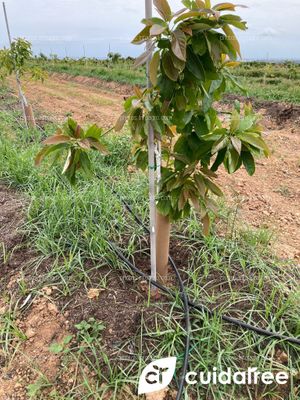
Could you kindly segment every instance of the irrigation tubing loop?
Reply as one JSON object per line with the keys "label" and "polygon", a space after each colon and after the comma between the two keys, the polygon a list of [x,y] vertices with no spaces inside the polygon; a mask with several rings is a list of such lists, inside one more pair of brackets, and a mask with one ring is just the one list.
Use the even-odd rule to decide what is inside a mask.
{"label": "irrigation tubing loop", "polygon": [[[223,321],[230,323],[239,327],[243,329],[253,331],[259,335],[275,339],[283,340],[292,344],[300,345],[300,339],[294,337],[290,337],[255,326],[242,321],[223,314],[220,315]],[[132,214],[137,223],[139,223],[144,229],[148,231],[148,229],[143,223],[140,218],[136,215],[132,209],[127,203],[127,202],[122,199],[116,191],[112,189],[114,194],[116,195],[123,204],[126,209]],[[196,303],[188,300],[190,307],[202,312],[206,312],[209,316],[215,316],[216,312],[211,310],[204,305],[200,303]],[[164,287],[164,289],[159,288],[165,292],[170,292],[170,290]],[[172,260],[171,264],[173,268],[172,261],[176,267],[174,260],[173,261],[171,257],[168,259]],[[173,297],[176,294],[172,293]]]}
{"label": "irrigation tubing loop", "polygon": [[[177,400],[181,398],[183,392],[188,364],[190,345],[190,336],[191,328],[189,307],[193,308],[198,311],[203,312],[212,317],[216,316],[216,312],[211,310],[201,303],[198,304],[190,301],[187,294],[180,274],[175,262],[171,256],[169,256],[169,261],[175,273],[179,283],[180,291],[180,296],[184,304],[185,321],[186,329],[186,339],[183,365],[182,369],[182,373],[176,399]],[[300,339],[289,337],[263,329],[223,314],[219,315],[223,321],[232,324],[245,330],[251,331],[261,336],[269,338],[282,340],[300,346]],[[113,243],[109,242],[110,247],[123,262],[133,271],[151,284],[172,297],[176,299],[176,293],[153,279],[144,273],[125,257],[123,253]],[[149,229],[143,222],[140,217],[136,215],[131,206],[121,197],[117,191],[110,187],[110,189],[114,195],[118,198],[125,208],[132,216],[137,224],[140,225],[149,235]],[[101,178],[97,175],[98,179]]]}

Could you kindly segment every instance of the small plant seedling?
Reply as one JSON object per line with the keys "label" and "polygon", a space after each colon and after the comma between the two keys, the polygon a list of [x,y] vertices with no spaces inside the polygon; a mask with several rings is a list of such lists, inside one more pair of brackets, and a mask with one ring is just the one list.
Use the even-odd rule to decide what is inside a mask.
{"label": "small plant seedling", "polygon": [[93,318],[89,318],[87,322],[84,320],[74,326],[78,330],[77,335],[77,339],[79,342],[83,342],[87,344],[91,344],[92,343],[96,340],[98,340],[100,334],[105,328],[105,326],[101,323],[97,321]]}
{"label": "small plant seedling", "polygon": [[30,399],[36,399],[40,395],[42,390],[50,386],[49,382],[47,382],[46,378],[42,377],[41,377],[37,379],[37,381],[27,386],[27,395],[28,395]]}
{"label": "small plant seedling", "polygon": [[65,353],[66,353],[69,351],[67,346],[71,341],[73,339],[73,335],[69,335],[65,337],[64,338],[61,343],[52,343],[49,348],[49,351],[54,354]]}
{"label": "small plant seedling", "polygon": [[103,154],[107,154],[107,150],[105,146],[101,141],[103,134],[103,130],[96,125],[93,125],[85,130],[75,121],[69,117],[67,121],[62,127],[57,129],[56,133],[52,136],[48,138],[43,142],[44,146],[42,150],[36,155],[35,164],[38,167],[47,155],[54,154],[54,163],[64,152],[68,153],[63,167],[62,174],[65,175],[71,184],[75,184],[76,178],[76,172],[80,169],[88,176],[92,176],[92,167],[88,152],[91,150],[96,150]]}

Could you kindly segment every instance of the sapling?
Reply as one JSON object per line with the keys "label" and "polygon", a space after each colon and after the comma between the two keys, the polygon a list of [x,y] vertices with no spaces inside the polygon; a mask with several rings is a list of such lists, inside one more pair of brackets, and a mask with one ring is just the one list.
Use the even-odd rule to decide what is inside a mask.
{"label": "sapling", "polygon": [[237,60],[240,55],[240,46],[232,27],[242,30],[246,30],[246,22],[233,13],[237,6],[231,3],[222,3],[212,6],[210,0],[182,0],[184,8],[173,14],[167,0],[153,0],[159,16],[142,20],[144,28],[133,40],[133,44],[141,44],[151,40],[151,46],[136,60],[135,65],[140,66],[151,58],[149,74],[153,87],[144,89],[135,88],[135,94],[126,100],[124,105],[125,111],[117,123],[117,129],[121,129],[127,118],[132,136],[136,166],[144,170],[148,167],[148,149],[147,145],[149,125],[154,129],[156,142],[161,142],[162,156],[161,177],[157,199],[157,218],[156,222],[157,252],[156,266],[159,279],[164,282],[167,274],[171,223],[189,215],[192,209],[196,210],[202,220],[204,234],[208,235],[210,231],[211,212],[217,212],[217,206],[213,196],[222,196],[222,190],[215,182],[216,172],[222,164],[230,175],[244,165],[249,175],[253,175],[255,171],[255,156],[269,156],[269,150],[263,138],[258,116],[254,113],[250,104],[241,105],[237,101],[228,117],[221,119],[214,105],[215,101],[220,100],[229,84],[241,87],[229,71],[238,64]]}
{"label": "sapling", "polygon": [[102,129],[96,125],[93,125],[86,129],[83,129],[77,122],[70,118],[69,118],[63,126],[57,129],[56,133],[52,136],[43,141],[44,146],[41,151],[37,154],[34,165],[39,166],[46,156],[54,155],[54,163],[58,158],[62,158],[65,153],[67,155],[63,165],[62,174],[69,180],[71,184],[75,184],[76,180],[76,172],[80,169],[88,176],[92,176],[92,167],[89,155],[89,150],[96,150],[103,154],[107,154],[106,148],[102,141],[104,134]]}
{"label": "sapling", "polygon": [[12,41],[9,49],[0,49],[0,79],[3,80],[12,75],[16,75],[17,84],[21,103],[23,110],[25,122],[30,127],[34,127],[36,126],[32,108],[24,94],[21,83],[21,78],[25,75],[29,76],[31,79],[44,81],[47,75],[43,70],[38,67],[34,67],[29,64],[32,57],[31,43],[24,39],[19,38]]}

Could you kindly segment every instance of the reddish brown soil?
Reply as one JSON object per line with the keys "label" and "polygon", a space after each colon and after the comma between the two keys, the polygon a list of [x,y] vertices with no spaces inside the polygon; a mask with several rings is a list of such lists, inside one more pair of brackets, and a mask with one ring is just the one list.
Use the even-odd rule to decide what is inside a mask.
{"label": "reddish brown soil", "polygon": [[[258,228],[268,228],[274,235],[274,249],[280,257],[299,260],[300,254],[300,212],[299,208],[300,198],[299,174],[300,170],[300,107],[271,102],[256,102],[258,109],[262,113],[266,139],[272,151],[271,159],[258,161],[257,171],[254,177],[250,177],[242,170],[231,176],[221,172],[220,181],[225,189],[228,203],[238,210],[238,223],[243,226],[247,225]],[[69,75],[53,74],[44,84],[36,83],[28,83],[27,94],[34,107],[46,114],[45,118],[53,117],[53,113],[57,120],[61,121],[70,113],[81,123],[95,122],[106,127],[112,126],[122,111],[122,98],[131,92],[130,86],[100,80],[95,78],[81,77],[73,77]],[[228,96],[227,102],[232,100],[238,96]],[[220,108],[228,108],[228,104],[220,105]]]}

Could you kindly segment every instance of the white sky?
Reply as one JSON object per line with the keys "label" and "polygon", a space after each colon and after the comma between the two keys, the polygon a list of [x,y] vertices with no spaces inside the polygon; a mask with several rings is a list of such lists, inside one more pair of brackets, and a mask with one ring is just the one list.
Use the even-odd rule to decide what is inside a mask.
{"label": "white sky", "polygon": [[[144,15],[144,0],[21,0],[6,0],[6,4],[13,37],[25,37],[32,42],[35,53],[42,51],[47,54],[53,52],[61,56],[67,55],[73,57],[83,56],[85,50],[87,56],[105,57],[110,45],[111,51],[118,52],[125,56],[130,55],[136,56],[142,51],[142,47],[130,45],[131,38],[139,31],[141,26],[140,21]],[[238,9],[238,13],[248,22],[249,31],[238,33],[242,48],[243,58],[248,59],[300,59],[300,0],[237,0],[237,2],[248,6],[248,9]],[[0,9],[0,46],[7,44],[3,14]],[[183,7],[180,0],[169,0],[170,5],[176,10]],[[226,0],[215,0],[213,4],[225,1]]]}

